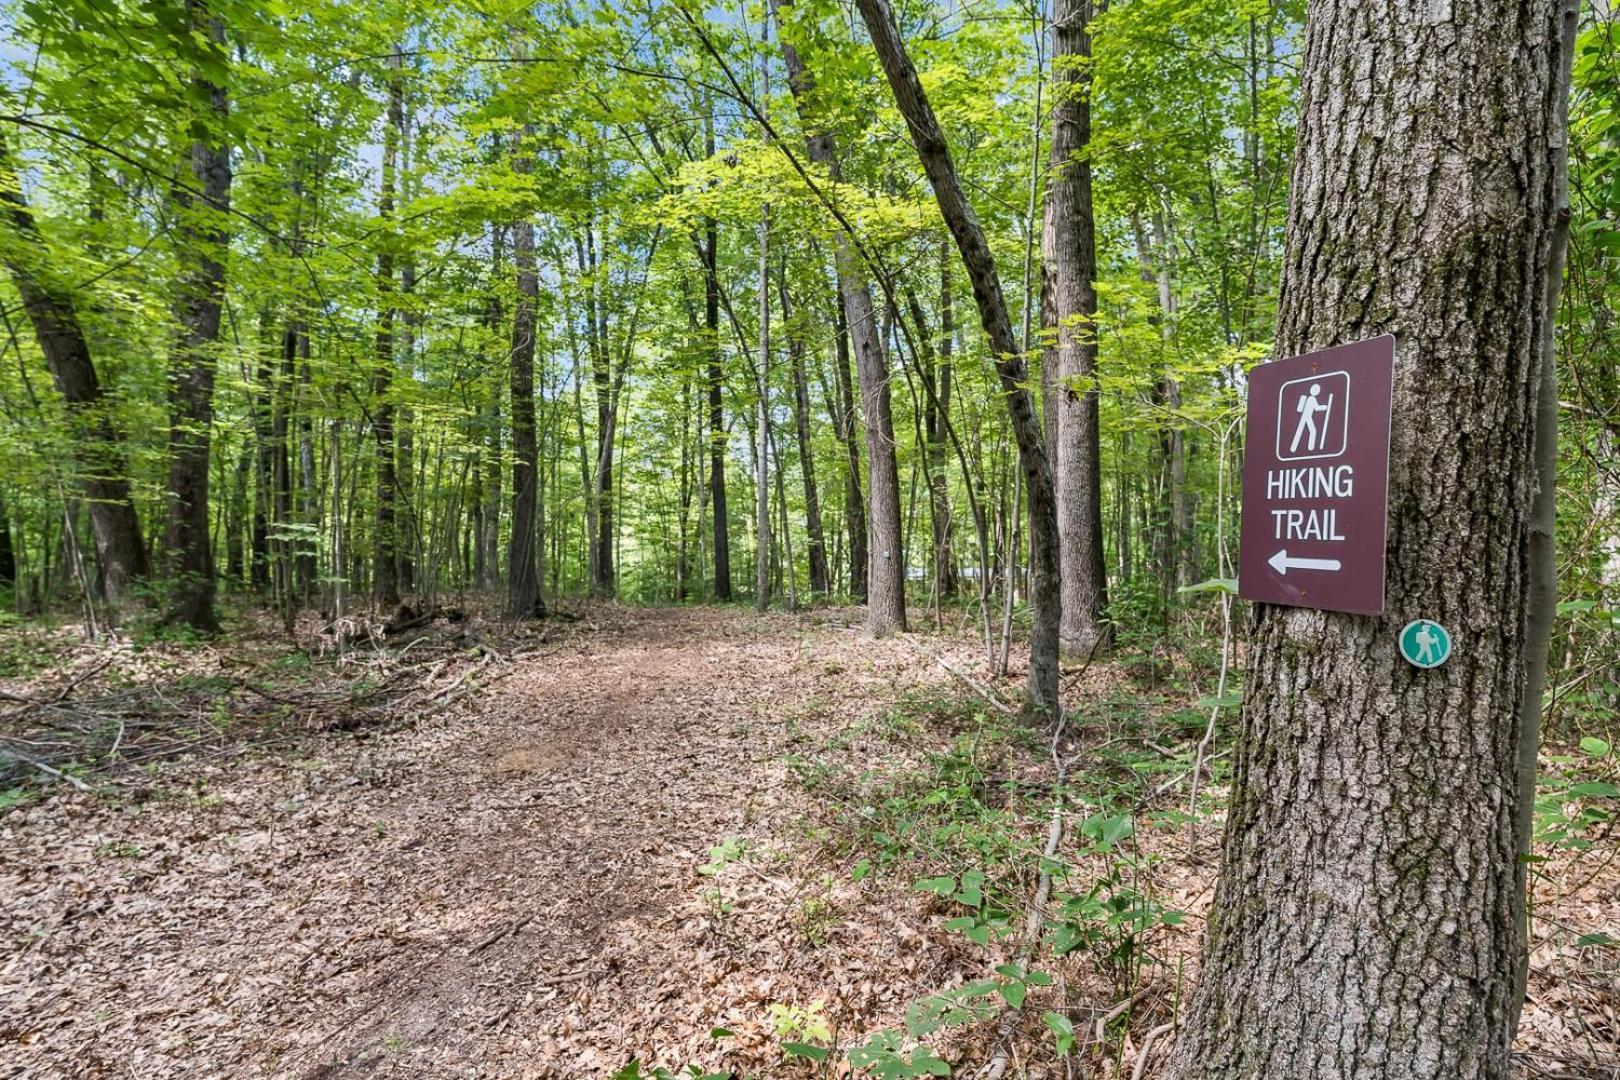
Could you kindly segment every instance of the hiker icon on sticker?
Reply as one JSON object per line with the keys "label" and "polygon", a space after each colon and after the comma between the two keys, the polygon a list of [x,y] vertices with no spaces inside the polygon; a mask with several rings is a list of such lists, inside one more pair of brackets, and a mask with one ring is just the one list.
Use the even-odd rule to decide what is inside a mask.
{"label": "hiker icon on sticker", "polygon": [[1442,665],[1448,660],[1452,650],[1451,634],[1439,624],[1430,620],[1420,619],[1408,623],[1401,632],[1399,638],[1400,651],[1407,661],[1418,668],[1431,669]]}

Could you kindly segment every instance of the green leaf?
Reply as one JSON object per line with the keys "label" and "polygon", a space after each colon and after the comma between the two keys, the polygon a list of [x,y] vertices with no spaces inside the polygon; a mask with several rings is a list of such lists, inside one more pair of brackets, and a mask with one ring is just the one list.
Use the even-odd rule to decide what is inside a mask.
{"label": "green leaf", "polygon": [[724,1027],[716,1026],[711,1029],[709,1037],[718,1039],[723,1038],[732,1037],[734,1032]]}
{"label": "green leaf", "polygon": [[1603,932],[1594,932],[1580,936],[1576,943],[1578,947],[1613,947],[1620,945],[1620,941]]}
{"label": "green leaf", "polygon": [[917,882],[912,887],[913,891],[933,893],[942,897],[948,897],[956,890],[957,882],[953,876],[941,876],[923,879]]}
{"label": "green leaf", "polygon": [[803,1043],[791,1042],[783,1042],[782,1047],[783,1051],[790,1056],[807,1059],[816,1062],[823,1062],[828,1059],[830,1053],[827,1049]]}
{"label": "green leaf", "polygon": [[1177,592],[1183,594],[1209,592],[1222,592],[1233,595],[1238,594],[1238,579],[1226,578],[1214,578],[1197,583],[1178,587]]}
{"label": "green leaf", "polygon": [[1600,738],[1588,736],[1580,739],[1580,747],[1586,753],[1594,757],[1604,757],[1610,752],[1610,743]]}
{"label": "green leaf", "polygon": [[998,989],[1008,1006],[1015,1008],[1021,1007],[1025,999],[1027,990],[1025,983],[1015,981],[1001,984]]}
{"label": "green leaf", "polygon": [[855,865],[852,871],[851,878],[852,882],[857,883],[861,881],[870,873],[871,867],[870,859],[862,858]]}
{"label": "green leaf", "polygon": [[970,871],[963,874],[961,880],[961,888],[954,897],[956,901],[966,906],[977,908],[983,903],[983,887],[985,880],[985,875],[978,871]]}
{"label": "green leaf", "polygon": [[1571,797],[1592,797],[1611,798],[1620,797],[1620,786],[1607,782],[1588,782],[1574,785],[1570,787],[1567,794]]}
{"label": "green leaf", "polygon": [[1072,1021],[1062,1014],[1049,1010],[1043,1014],[1043,1024],[1054,1033],[1057,1053],[1061,1056],[1068,1054],[1074,1047],[1076,1040],[1074,1027]]}

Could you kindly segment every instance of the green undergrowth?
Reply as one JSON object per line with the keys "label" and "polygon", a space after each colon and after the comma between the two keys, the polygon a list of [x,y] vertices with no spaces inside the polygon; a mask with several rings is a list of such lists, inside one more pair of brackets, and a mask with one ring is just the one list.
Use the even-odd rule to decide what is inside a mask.
{"label": "green undergrowth", "polygon": [[[953,941],[957,979],[909,1002],[900,1026],[840,1038],[819,1016],[782,1005],[772,1016],[784,1063],[796,1063],[792,1075],[891,1078],[953,1075],[944,1044],[949,1033],[975,1026],[986,1035],[1006,1007],[1021,1007],[1039,1018],[1043,1046],[1020,1048],[1023,1057],[1077,1063],[1090,1034],[1077,1030],[1078,1018],[1157,981],[1173,1001],[1179,980],[1159,947],[1181,917],[1160,896],[1155,873],[1189,819],[1180,789],[1162,799],[1148,798],[1168,780],[1186,772],[1209,715],[1170,687],[1147,692],[1126,685],[1068,718],[1060,748],[1067,776],[1061,785],[1051,759],[1051,732],[989,711],[976,699],[937,692],[909,695],[890,711],[814,737],[791,717],[789,771],[819,807],[820,819],[806,825],[806,836],[878,902],[896,903],[908,893],[919,917]],[[679,1072],[630,1062],[617,1080],[730,1077],[693,1068]],[[1043,872],[1051,878],[1051,895],[1032,945],[1025,936],[1028,911]],[[1063,840],[1051,857],[1044,854],[1050,822],[1059,809],[1066,825]],[[1125,1038],[1134,1018],[1126,1008],[1106,1033],[1111,1043]],[[715,858],[736,857],[721,844]],[[729,1032],[714,1030],[721,1049]],[[1210,765],[1218,780],[1224,763]]]}

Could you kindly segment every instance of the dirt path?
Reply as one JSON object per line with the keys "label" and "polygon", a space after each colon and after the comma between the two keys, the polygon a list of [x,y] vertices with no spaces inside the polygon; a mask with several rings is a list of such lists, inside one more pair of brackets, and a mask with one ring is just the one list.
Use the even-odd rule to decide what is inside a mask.
{"label": "dirt path", "polygon": [[805,800],[781,763],[792,742],[833,711],[842,723],[940,675],[898,644],[875,645],[836,625],[715,611],[599,610],[490,691],[473,695],[457,714],[373,738],[331,737],[292,755],[257,753],[242,761],[172,769],[143,803],[66,795],[0,820],[0,923],[7,937],[0,969],[0,1055],[27,1076],[587,1076],[609,1074],[636,1053],[669,1064],[715,1054],[710,1028],[727,1023],[745,1047],[771,1005],[840,984],[877,1006],[904,993],[871,968],[887,949],[870,938],[810,951],[794,938],[795,901],[814,868],[757,871],[723,888],[697,871],[724,837],[752,837],[756,851],[791,833]]}

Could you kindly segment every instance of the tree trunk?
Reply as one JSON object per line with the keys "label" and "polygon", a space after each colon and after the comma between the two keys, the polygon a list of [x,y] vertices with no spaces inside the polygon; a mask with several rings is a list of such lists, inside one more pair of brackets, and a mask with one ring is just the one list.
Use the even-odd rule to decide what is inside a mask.
{"label": "tree trunk", "polygon": [[933,363],[926,369],[923,378],[928,382],[925,421],[932,507],[934,578],[939,599],[952,597],[958,588],[953,547],[954,526],[945,458],[953,377],[954,309],[948,248],[943,242],[940,247],[940,333]]}
{"label": "tree trunk", "polygon": [[[299,466],[299,493],[298,506],[299,520],[309,531],[303,534],[298,541],[297,570],[297,593],[300,603],[308,604],[315,594],[318,575],[316,538],[321,524],[321,505],[318,492],[313,422],[307,409],[300,409],[298,458]],[[308,404],[311,393],[311,344],[307,324],[300,323],[299,343],[300,387],[299,402]]]}
{"label": "tree trunk", "polygon": [[372,392],[374,403],[373,431],[376,447],[376,500],[373,546],[373,596],[384,610],[398,607],[400,600],[398,573],[396,516],[397,482],[396,472],[395,407],[393,402],[395,297],[393,217],[398,149],[403,120],[402,54],[396,50],[389,61],[387,121],[385,126],[379,206],[381,248],[377,257],[377,282],[379,313]]}
{"label": "tree trunk", "polygon": [[13,584],[16,580],[17,567],[15,553],[13,547],[10,523],[2,491],[0,494],[0,584]]}
{"label": "tree trunk", "polygon": [[1101,474],[1096,377],[1097,344],[1096,241],[1092,199],[1090,25],[1098,0],[1054,0],[1053,19],[1052,181],[1047,194],[1053,304],[1058,325],[1054,404],[1056,431],[1048,433],[1055,447],[1055,482],[1061,549],[1061,646],[1070,655],[1089,656],[1108,633],[1103,617],[1106,596],[1101,501]]}
{"label": "tree trunk", "polygon": [[820,506],[810,425],[810,406],[802,330],[791,322],[790,301],[785,268],[779,281],[783,325],[788,327],[788,348],[794,386],[794,417],[800,455],[806,506],[807,554],[810,590],[814,597],[825,597],[829,591],[829,573],[825,543],[820,515]]}
{"label": "tree trunk", "polygon": [[[485,417],[485,447],[487,455],[484,489],[484,515],[481,529],[484,547],[482,558],[483,573],[479,582],[481,587],[495,588],[500,580],[500,530],[504,464],[501,413],[501,384],[497,379],[492,386],[492,399]],[[499,292],[492,291],[486,302],[485,324],[492,336],[498,339],[504,324]],[[492,231],[492,280],[499,280],[503,272],[502,266],[505,235],[504,227],[496,226]]]}
{"label": "tree trunk", "polygon": [[227,517],[226,536],[227,560],[227,579],[238,588],[247,583],[244,553],[251,515],[248,499],[248,482],[252,473],[253,461],[250,447],[244,445],[238,456],[234,471],[234,482],[230,511]]}
{"label": "tree trunk", "polygon": [[757,281],[758,319],[756,470],[756,574],[755,601],[756,611],[767,611],[771,601],[771,560],[772,546],[769,485],[771,428],[769,401],[769,279],[768,275],[769,213],[767,208],[762,212],[757,231],[758,276]]}
{"label": "tree trunk", "polygon": [[[1526,939],[1519,841],[1521,739],[1535,737],[1519,709],[1536,643],[1527,632],[1537,471],[1544,338],[1553,315],[1565,148],[1564,102],[1575,21],[1573,0],[1450,7],[1440,27],[1430,6],[1320,0],[1310,8],[1277,340],[1279,355],[1297,354],[1390,332],[1398,339],[1390,468],[1387,613],[1370,617],[1260,606],[1250,654],[1219,888],[1208,926],[1203,973],[1167,1076],[1188,1078],[1507,1078]],[[1396,648],[1402,625],[1420,616],[1448,625],[1460,645],[1446,666],[1426,671],[1404,664]]]}
{"label": "tree trunk", "polygon": [[[169,388],[170,411],[167,545],[174,579],[168,619],[210,635],[220,629],[214,608],[215,579],[210,537],[209,506],[210,452],[213,396],[217,358],[214,351],[220,325],[228,235],[223,223],[230,199],[231,165],[223,131],[214,130],[191,145],[184,185],[176,185],[171,196],[177,217],[176,238],[183,264],[175,310],[180,329],[171,360]],[[207,39],[219,63],[228,63],[224,21],[209,14],[205,0],[187,0],[190,29]],[[212,115],[202,122],[213,129],[224,123],[227,109],[227,89],[198,72],[191,81],[197,97],[207,100]]]}
{"label": "tree trunk", "polygon": [[[876,638],[906,630],[905,569],[902,548],[900,492],[893,429],[889,363],[879,335],[868,281],[850,237],[841,231],[834,234],[834,259],[846,324],[853,346],[865,422],[870,494],[869,551],[867,575],[867,631]],[[812,161],[826,166],[835,184],[841,177],[834,136],[818,127],[811,104],[815,81],[794,47],[783,40],[782,49],[791,91],[808,131],[806,152]],[[772,0],[775,10],[787,5],[780,0]]]}
{"label": "tree trunk", "polygon": [[1007,404],[1029,503],[1032,635],[1028,678],[1031,703],[1037,711],[1056,718],[1059,709],[1058,686],[1059,542],[1053,481],[1039,421],[1027,385],[1027,365],[1014,335],[995,264],[982,228],[958,178],[947,143],[896,26],[887,0],[856,0],[944,218],[958,246],[992,350]]}
{"label": "tree trunk", "polygon": [[857,424],[850,361],[846,314],[841,297],[835,303],[835,378],[837,398],[835,415],[838,437],[845,447],[848,467],[845,488],[845,515],[849,538],[850,596],[863,604],[868,596],[868,538],[859,443],[856,437]]}
{"label": "tree trunk", "polygon": [[[717,223],[712,219],[705,219],[703,257],[705,276],[705,344],[709,354],[708,374],[708,427],[710,500],[712,505],[714,555],[714,596],[717,601],[728,602],[732,599],[729,534],[724,468],[727,439],[723,411],[723,372],[719,339],[720,311],[720,292],[717,261],[718,257]],[[709,152],[713,153],[712,130],[709,136]]]}
{"label": "tree trunk", "polygon": [[130,493],[126,453],[101,391],[89,346],[66,283],[55,275],[49,253],[21,189],[16,166],[0,130],[0,196],[19,242],[5,246],[5,264],[19,293],[54,382],[78,428],[78,462],[84,496],[89,503],[103,591],[110,601],[122,597],[132,582],[148,575],[148,555]]}
{"label": "tree trunk", "polygon": [[[513,458],[511,528],[508,550],[508,614],[515,618],[538,618],[547,613],[541,592],[537,545],[538,463],[534,390],[534,360],[538,287],[533,224],[526,217],[513,225],[513,246],[517,275],[517,299],[513,319],[510,377]],[[527,176],[531,165],[526,158],[518,158],[514,169]]]}

